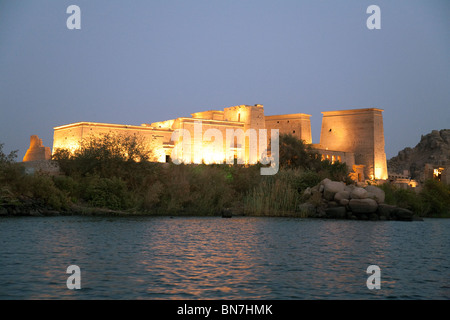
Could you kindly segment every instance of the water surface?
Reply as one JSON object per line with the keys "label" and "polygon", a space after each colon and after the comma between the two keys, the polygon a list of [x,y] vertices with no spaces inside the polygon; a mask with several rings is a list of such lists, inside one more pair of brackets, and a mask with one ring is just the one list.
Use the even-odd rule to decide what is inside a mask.
{"label": "water surface", "polygon": [[[234,217],[230,219],[214,217],[62,217],[4,217],[0,219],[0,299],[450,299],[450,219],[426,219],[422,222],[319,220],[314,219]],[[381,290],[369,290],[366,285],[367,276],[366,270],[369,265],[378,265],[381,270]],[[81,270],[81,290],[69,290],[66,285],[68,265],[78,265]]]}

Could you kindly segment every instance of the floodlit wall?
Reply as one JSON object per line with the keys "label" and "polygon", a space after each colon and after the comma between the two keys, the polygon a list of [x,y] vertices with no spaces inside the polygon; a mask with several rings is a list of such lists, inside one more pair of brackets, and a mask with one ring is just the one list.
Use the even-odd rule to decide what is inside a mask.
{"label": "floodlit wall", "polygon": [[290,134],[294,136],[308,144],[312,144],[311,128],[310,119],[310,115],[300,113],[296,114],[279,115],[267,116],[265,118],[265,126],[268,131],[271,129],[278,129],[280,134]]}
{"label": "floodlit wall", "polygon": [[338,111],[322,112],[323,116],[320,141],[322,148],[354,153],[355,159],[355,163],[365,165],[364,174],[370,179],[388,179],[385,149],[383,122],[381,109],[369,108],[367,109],[359,109]]}
{"label": "floodlit wall", "polygon": [[100,136],[100,135],[112,132],[119,134],[137,134],[143,136],[145,141],[149,143],[149,147],[153,152],[152,156],[154,161],[165,162],[166,154],[163,141],[170,140],[171,131],[166,129],[157,129],[150,127],[99,123],[85,122],[71,124],[57,127],[54,128],[53,149],[53,153],[59,148],[64,148],[73,151],[79,147],[82,140]]}

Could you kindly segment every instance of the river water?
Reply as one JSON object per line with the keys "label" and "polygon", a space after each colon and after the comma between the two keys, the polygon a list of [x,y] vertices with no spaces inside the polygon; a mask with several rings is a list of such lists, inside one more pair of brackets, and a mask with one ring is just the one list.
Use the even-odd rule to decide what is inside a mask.
{"label": "river water", "polygon": [[[216,217],[94,217],[59,216],[55,217],[1,217],[0,222],[0,299],[248,299],[427,299],[450,299],[450,219],[427,219],[415,222],[327,220],[288,218],[237,217],[229,219]],[[368,278],[367,267],[376,264],[380,269],[380,289],[369,289],[366,284]],[[67,280],[71,275],[66,270],[71,264],[80,267],[79,290],[68,290]]]}

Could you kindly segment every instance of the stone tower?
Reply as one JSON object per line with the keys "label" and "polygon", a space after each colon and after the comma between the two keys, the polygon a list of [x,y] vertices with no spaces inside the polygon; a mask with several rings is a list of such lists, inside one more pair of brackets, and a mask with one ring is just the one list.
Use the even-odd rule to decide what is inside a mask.
{"label": "stone tower", "polygon": [[354,153],[355,163],[364,165],[364,174],[367,178],[384,179],[388,178],[383,125],[382,110],[374,108],[368,108],[366,109],[360,109],[336,111],[322,112],[323,115],[320,142],[321,147],[325,149],[337,150]]}
{"label": "stone tower", "polygon": [[35,161],[44,160],[50,160],[51,158],[51,151],[49,147],[47,147],[43,146],[42,140],[36,135],[32,135],[30,138],[30,146],[27,151],[23,159],[23,162]]}
{"label": "stone tower", "polygon": [[[257,136],[259,135],[259,129],[265,129],[265,122],[264,109],[263,105],[257,104],[253,106],[247,105],[242,105],[230,107],[224,109],[224,121],[231,121],[240,122],[244,124],[243,132],[248,133],[249,129],[253,129]],[[245,137],[244,154],[244,158],[249,160],[250,153],[254,152],[259,160],[262,150],[257,150],[259,145],[255,144],[250,144],[248,135]]]}

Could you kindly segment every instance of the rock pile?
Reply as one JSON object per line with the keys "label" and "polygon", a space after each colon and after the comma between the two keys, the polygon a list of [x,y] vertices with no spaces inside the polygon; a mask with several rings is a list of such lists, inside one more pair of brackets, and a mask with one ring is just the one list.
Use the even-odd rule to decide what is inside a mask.
{"label": "rock pile", "polygon": [[301,204],[298,209],[308,217],[339,219],[372,220],[397,220],[406,221],[421,220],[410,210],[390,205],[384,203],[385,197],[385,193],[381,188],[374,186],[359,187],[354,185],[347,185],[343,182],[333,181],[329,179],[325,179],[317,185],[311,188],[307,188],[304,193],[305,203]]}

